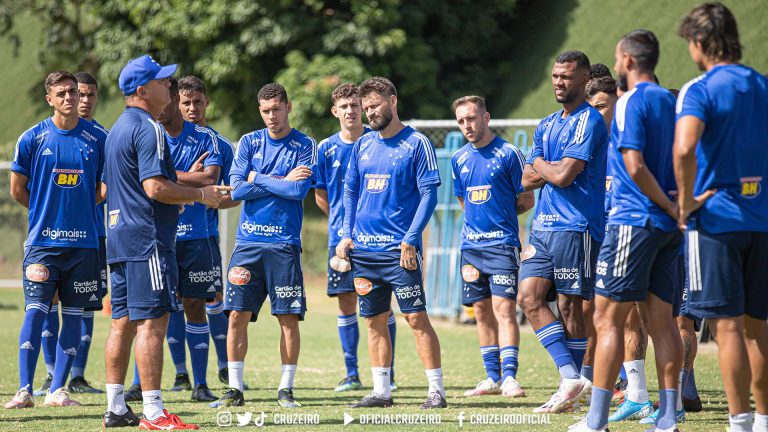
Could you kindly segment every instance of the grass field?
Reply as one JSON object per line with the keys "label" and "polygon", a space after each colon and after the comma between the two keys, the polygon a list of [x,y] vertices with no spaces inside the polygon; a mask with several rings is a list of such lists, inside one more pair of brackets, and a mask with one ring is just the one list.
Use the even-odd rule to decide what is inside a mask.
{"label": "grass field", "polygon": [[[528,327],[523,330],[518,377],[528,396],[514,401],[500,397],[464,398],[460,395],[484,376],[474,327],[436,321],[435,326],[441,341],[443,365],[449,408],[440,412],[442,423],[438,426],[411,426],[421,430],[458,430],[457,416],[463,411],[467,419],[470,414],[488,414],[531,413],[532,409],[545,401],[554,390],[557,374],[550,359]],[[323,281],[315,281],[308,286],[309,311],[302,326],[303,346],[296,381],[295,395],[304,407],[296,412],[319,415],[321,424],[314,426],[292,426],[297,430],[337,430],[343,426],[344,411],[356,417],[360,413],[344,407],[370,390],[337,395],[331,390],[343,374],[343,362],[335,326],[335,304],[324,295]],[[246,406],[232,410],[237,413],[267,412],[267,427],[273,431],[289,428],[270,424],[274,414],[285,413],[276,404],[276,387],[279,382],[278,328],[275,320],[267,314],[262,314],[262,320],[250,326],[250,351],[246,360],[245,380],[254,390],[246,391]],[[106,402],[103,395],[74,395],[85,406],[66,408],[42,408],[42,398],[36,398],[37,408],[17,411],[0,410],[0,431],[92,431],[100,429]],[[400,414],[414,414],[425,397],[426,381],[415,352],[413,339],[404,320],[399,318],[396,360],[396,378],[400,388],[394,395],[396,405],[389,410],[365,412]],[[727,424],[726,407],[712,347],[702,349],[696,364],[698,384],[705,412],[689,415],[683,429],[702,431],[723,431]],[[0,293],[0,322],[6,323],[0,333],[0,398],[7,401],[17,389],[17,346],[23,306],[22,292],[4,288]],[[188,402],[189,392],[173,393],[165,391],[166,406],[187,421],[198,423],[205,429],[225,429],[216,426],[217,412],[200,403]],[[91,359],[85,374],[97,388],[104,384],[103,347],[110,320],[97,313]],[[550,415],[550,425],[472,426],[464,423],[465,430],[563,430],[575,421],[575,414]],[[360,347],[360,365],[364,385],[370,386],[369,365],[364,337]],[[357,421],[346,427],[351,429],[402,430],[407,426],[360,426]],[[163,387],[169,388],[173,379],[172,365],[165,355]],[[610,426],[613,431],[642,431],[643,426],[633,422]],[[208,370],[209,385],[217,394],[223,387],[215,377],[215,370]],[[35,385],[39,386],[46,370],[40,357]],[[649,389],[655,389],[655,373],[648,365]],[[211,365],[215,365],[215,354],[211,346]],[[141,404],[133,403],[134,410],[141,411]]]}

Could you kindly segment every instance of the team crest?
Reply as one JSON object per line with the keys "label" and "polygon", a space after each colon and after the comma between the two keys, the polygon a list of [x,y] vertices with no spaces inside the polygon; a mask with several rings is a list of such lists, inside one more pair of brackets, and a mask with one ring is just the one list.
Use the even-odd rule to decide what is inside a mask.
{"label": "team crest", "polygon": [[26,267],[25,272],[26,279],[30,281],[37,282],[43,282],[49,280],[49,271],[45,265],[41,264],[31,264]]}
{"label": "team crest", "polygon": [[109,211],[108,216],[108,220],[110,230],[111,229],[115,228],[119,219],[120,209],[116,210]]}
{"label": "team crest", "polygon": [[536,252],[536,250],[534,246],[529,244],[530,245],[527,245],[521,257],[521,260],[524,261],[531,258],[535,256]]}
{"label": "team crest", "polygon": [[479,186],[467,188],[467,197],[468,201],[474,204],[482,204],[490,200],[491,196],[491,186],[487,185],[482,185],[484,186]]}
{"label": "team crest", "polygon": [[480,273],[478,269],[472,265],[468,264],[462,267],[461,271],[462,277],[464,281],[469,283],[477,281],[480,277]]}
{"label": "team crest", "polygon": [[367,295],[372,289],[372,282],[365,278],[354,278],[354,286],[357,293],[362,296]]}
{"label": "team crest", "polygon": [[760,194],[761,190],[762,177],[746,177],[740,179],[741,185],[741,195],[746,198],[751,199],[756,197]]}
{"label": "team crest", "polygon": [[228,273],[228,278],[229,282],[235,285],[240,286],[247,284],[251,278],[251,274],[249,270],[243,267],[236,266],[231,268]]}
{"label": "team crest", "polygon": [[365,189],[370,193],[379,193],[383,191],[388,187],[390,175],[372,174],[365,174]]}

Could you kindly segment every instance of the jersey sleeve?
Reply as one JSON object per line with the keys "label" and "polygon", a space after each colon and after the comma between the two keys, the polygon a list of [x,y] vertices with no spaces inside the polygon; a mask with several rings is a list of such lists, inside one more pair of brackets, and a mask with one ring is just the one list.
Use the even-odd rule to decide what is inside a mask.
{"label": "jersey sleeve", "polygon": [[171,179],[172,177],[168,171],[166,166],[165,159],[169,154],[166,150],[165,134],[161,127],[153,121],[147,119],[141,127],[136,131],[135,138],[135,142],[138,159],[139,177],[141,181],[157,176],[161,176]]}
{"label": "jersey sleeve", "polygon": [[616,124],[620,132],[618,140],[615,147],[620,150],[625,149],[637,150],[642,152],[646,143],[646,132],[645,123],[646,111],[641,99],[636,92],[628,98],[624,106],[618,105],[615,115],[616,120]]}
{"label": "jersey sleeve", "polygon": [[304,144],[298,158],[298,166],[307,166],[313,173],[317,170],[318,160],[318,153],[316,140],[312,138],[307,136],[304,141]]}
{"label": "jersey sleeve", "polygon": [[317,164],[316,168],[313,172],[313,183],[312,187],[319,189],[327,189],[327,178],[325,158],[326,158],[325,154],[321,150],[324,144],[328,142],[328,140],[324,140],[318,145]]}
{"label": "jersey sleeve", "polygon": [[592,159],[592,155],[599,143],[607,137],[607,130],[603,119],[596,110],[590,109],[585,109],[579,116],[573,133],[569,142],[563,152],[562,157],[567,157],[582,160],[588,162]]}
{"label": "jersey sleeve", "polygon": [[676,108],[676,118],[679,119],[688,115],[696,117],[705,123],[707,120],[707,104],[708,100],[705,86],[699,77],[683,86],[677,99]]}
{"label": "jersey sleeve", "polygon": [[414,152],[414,161],[416,169],[417,185],[419,189],[432,185],[439,186],[441,182],[434,148],[431,142],[423,135],[419,135],[418,143]]}
{"label": "jersey sleeve", "polygon": [[460,169],[457,162],[458,158],[458,152],[454,154],[454,155],[451,161],[452,176],[453,186],[453,192],[455,196],[464,198],[465,194],[465,186],[464,186],[460,176]]}
{"label": "jersey sleeve", "polygon": [[223,158],[221,150],[219,141],[215,134],[207,130],[208,139],[205,147],[208,154],[206,158],[203,163],[205,168],[212,166],[223,166]]}
{"label": "jersey sleeve", "polygon": [[533,144],[530,155],[526,161],[526,164],[532,164],[536,158],[544,156],[543,145],[543,137],[545,126],[544,126],[546,119],[541,121],[534,132],[533,139]]}
{"label": "jersey sleeve", "polygon": [[31,166],[34,140],[31,133],[28,131],[21,135],[18,140],[15,150],[14,157],[11,167],[11,171],[21,174],[29,178],[32,170]]}
{"label": "jersey sleeve", "polygon": [[99,155],[98,159],[97,174],[96,178],[98,183],[104,183],[105,181],[104,169],[105,163],[105,151],[106,137],[98,139],[97,144],[99,149],[98,153]]}
{"label": "jersey sleeve", "polygon": [[344,188],[355,192],[356,193],[359,191],[360,181],[358,166],[358,162],[360,147],[363,138],[361,137],[354,145],[350,156],[347,169],[344,178]]}
{"label": "jersey sleeve", "polygon": [[508,169],[516,195],[518,195],[524,191],[524,188],[522,184],[522,180],[525,163],[525,158],[521,150],[510,143],[505,144],[505,146],[510,152],[509,156],[507,157]]}

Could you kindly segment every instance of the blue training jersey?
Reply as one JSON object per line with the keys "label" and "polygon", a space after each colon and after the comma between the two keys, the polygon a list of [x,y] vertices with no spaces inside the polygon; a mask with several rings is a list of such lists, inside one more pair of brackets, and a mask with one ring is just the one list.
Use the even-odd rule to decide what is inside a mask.
{"label": "blue training jersey", "polygon": [[[204,153],[208,152],[203,164],[205,168],[212,166],[222,166],[222,160],[215,134],[207,128],[197,126],[190,122],[184,121],[181,133],[176,137],[172,137],[166,132],[165,137],[172,156],[176,171],[188,172],[196,160]],[[179,217],[176,234],[176,241],[185,241],[208,238],[208,219],[206,205],[199,203],[185,205],[184,210]]]}
{"label": "blue training jersey", "polygon": [[[344,209],[343,205],[344,187],[344,179],[354,144],[345,142],[340,138],[340,133],[336,133],[318,144],[318,164],[314,176],[315,183],[313,187],[327,190],[329,208],[328,223],[328,237],[329,247],[334,247],[340,242],[343,232]],[[372,130],[366,127],[363,134],[367,133]]]}
{"label": "blue training jersey", "polygon": [[[96,216],[98,237],[102,238],[106,237],[106,230],[105,217],[106,211],[106,199],[99,203],[96,207]],[[102,131],[106,135],[110,132],[103,126],[94,119],[90,122],[98,129]]]}
{"label": "blue training jersey", "polygon": [[698,195],[710,189],[718,190],[693,216],[704,229],[712,233],[747,231],[768,232],[768,193],[764,192],[768,184],[768,79],[749,67],[738,64],[717,66],[683,86],[677,100],[677,119],[690,115],[698,118],[706,125],[696,150],[697,170],[694,194]]}
{"label": "blue training jersey", "polygon": [[[220,152],[223,165],[222,165],[220,178],[218,184],[229,185],[229,177],[231,168],[234,158],[234,148],[231,142],[210,126],[206,127],[215,134]],[[207,210],[208,226],[208,235],[219,237],[219,210],[211,208]]]}
{"label": "blue training jersey", "polygon": [[106,143],[105,180],[107,187],[108,240],[107,245],[108,263],[131,261],[143,261],[159,251],[166,252],[175,252],[175,237],[179,212],[178,205],[166,204],[150,199],[144,191],[142,183],[145,179],[160,176],[175,182],[176,174],[169,148],[166,144],[164,130],[146,111],[135,107],[127,107],[113,126]]}
{"label": "blue training jersey", "polygon": [[96,186],[101,181],[104,162],[104,149],[106,134],[81,118],[76,127],[70,130],[60,130],[49,117],[23,133],[18,140],[11,170],[28,178],[27,188],[29,192],[28,232],[27,245],[36,246],[87,248],[98,248],[96,212]]}
{"label": "blue training jersey", "polygon": [[549,184],[544,185],[541,190],[533,222],[533,229],[541,231],[569,231],[584,232],[588,230],[595,240],[602,241],[605,227],[604,208],[608,134],[604,119],[596,109],[585,102],[564,119],[561,110],[550,115],[540,122],[534,134],[534,146],[527,162],[531,164],[538,157],[542,157],[546,162],[558,163],[565,157],[582,160],[586,162],[583,170],[568,187],[562,188]]}
{"label": "blue training jersey", "polygon": [[[230,183],[234,186],[246,181],[251,170],[269,180],[278,180],[290,189],[294,187],[300,189],[299,195],[281,196],[277,190],[270,191],[268,185],[263,187],[254,184],[249,188],[256,195],[244,201],[235,241],[244,242],[287,243],[300,245],[300,235],[303,217],[303,200],[308,191],[311,178],[298,182],[281,180],[295,168],[299,166],[307,166],[314,172],[317,158],[315,140],[295,129],[282,139],[277,140],[271,139],[266,128],[245,135],[240,139],[230,174]],[[233,199],[238,199],[237,191],[233,191]]]}
{"label": "blue training jersey", "polygon": [[520,246],[516,201],[519,194],[524,191],[522,184],[522,177],[525,159],[522,153],[513,145],[497,136],[483,148],[475,148],[470,142],[454,153],[451,160],[454,194],[464,200],[464,222],[462,230],[462,250],[501,244]]}
{"label": "blue training jersey", "polygon": [[[358,191],[359,198],[354,216],[353,233],[344,233],[344,237],[352,237],[355,249],[365,251],[387,251],[399,249],[402,241],[415,217],[421,198],[419,189],[432,185],[440,186],[440,179],[435,152],[432,144],[427,137],[407,125],[393,137],[383,139],[378,132],[370,132],[362,136],[354,145],[345,177],[345,187]],[[420,238],[418,241],[416,248],[420,250]]]}
{"label": "blue training jersey", "polygon": [[623,148],[641,152],[646,166],[670,200],[675,200],[677,190],[672,161],[672,147],[674,139],[675,117],[674,113],[675,97],[672,93],[655,83],[641,82],[634,88],[623,95],[617,102],[611,129],[611,148],[608,157],[608,175],[612,177],[611,207],[607,224],[622,225],[645,226],[649,223],[663,231],[670,232],[678,229],[676,221],[644,194],[628,174],[621,151]]}

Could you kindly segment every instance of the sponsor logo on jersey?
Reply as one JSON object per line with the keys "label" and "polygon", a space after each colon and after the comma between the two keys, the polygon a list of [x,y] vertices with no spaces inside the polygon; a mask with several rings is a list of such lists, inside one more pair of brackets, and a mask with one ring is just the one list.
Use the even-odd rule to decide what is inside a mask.
{"label": "sponsor logo on jersey", "polygon": [[47,281],[50,275],[49,271],[45,265],[41,264],[31,264],[26,267],[25,271],[25,275],[28,280],[36,282],[42,282]]}
{"label": "sponsor logo on jersey", "polygon": [[418,298],[413,302],[413,306],[422,306],[423,304],[423,303],[420,298]]}
{"label": "sponsor logo on jersey", "polygon": [[365,278],[354,278],[354,285],[355,289],[358,294],[363,296],[368,294],[372,289],[372,282]]}
{"label": "sponsor logo on jersey", "polygon": [[283,230],[282,226],[273,225],[257,224],[250,222],[246,221],[241,224],[241,229],[246,232],[250,234],[256,233],[260,235],[268,236],[277,235],[281,235]]}
{"label": "sponsor logo on jersey", "polygon": [[613,178],[613,176],[606,176],[605,181],[605,191],[610,193],[612,184]]}
{"label": "sponsor logo on jersey", "polygon": [[52,240],[62,240],[75,241],[87,238],[87,231],[81,230],[62,230],[62,229],[46,227],[41,233],[42,236],[50,238]]}
{"label": "sponsor logo on jersey", "polygon": [[484,185],[480,186],[471,187],[467,188],[467,197],[468,201],[474,204],[482,204],[490,200],[491,196],[491,185]]}
{"label": "sponsor logo on jersey", "polygon": [[365,174],[365,189],[370,193],[379,193],[383,191],[388,187],[390,175],[386,174]]}
{"label": "sponsor logo on jersey", "polygon": [[528,244],[530,245],[527,245],[523,252],[521,256],[521,260],[524,261],[533,257],[536,255],[536,248],[532,245]]}
{"label": "sponsor logo on jersey", "polygon": [[177,236],[182,236],[187,234],[192,231],[193,231],[193,225],[191,224],[186,224],[181,223],[177,224],[177,233],[176,231]]}
{"label": "sponsor logo on jersey", "polygon": [[605,289],[605,286],[603,280],[604,279],[599,279],[597,283],[596,282],[596,287]]}
{"label": "sponsor logo on jersey", "polygon": [[390,235],[376,235],[359,233],[356,238],[359,243],[368,244],[381,244],[381,245],[394,242],[394,236]]}
{"label": "sponsor logo on jersey", "polygon": [[287,285],[285,286],[274,286],[273,290],[276,296],[281,299],[299,297],[303,297],[303,290],[301,285]]}
{"label": "sponsor logo on jersey", "polygon": [[537,221],[546,224],[555,222],[559,222],[560,216],[556,214],[539,214],[537,217]]}
{"label": "sponsor logo on jersey", "polygon": [[607,274],[607,270],[608,264],[606,261],[598,261],[596,265],[596,274],[601,276],[605,276]]}
{"label": "sponsor logo on jersey", "polygon": [[115,209],[117,210],[113,210],[109,211],[108,216],[108,220],[109,228],[112,229],[116,226],[119,219],[120,209]]}
{"label": "sponsor logo on jersey", "polygon": [[500,230],[496,231],[488,232],[471,232],[466,235],[468,241],[474,241],[485,240],[504,237],[504,232]]}
{"label": "sponsor logo on jersey", "polygon": [[470,264],[465,264],[467,265],[462,266],[461,271],[462,277],[464,281],[469,283],[477,281],[480,277],[480,273],[478,269]]}
{"label": "sponsor logo on jersey", "polygon": [[218,276],[217,272],[215,270],[211,270],[207,271],[203,270],[204,271],[198,271],[196,272],[192,271],[188,272],[187,277],[191,283],[212,283],[216,281]]}
{"label": "sponsor logo on jersey", "polygon": [[762,177],[746,177],[740,179],[741,185],[741,194],[743,197],[751,199],[757,197],[761,191],[761,187]]}
{"label": "sponsor logo on jersey", "polygon": [[64,188],[73,188],[79,186],[82,181],[82,175],[84,171],[76,169],[59,169],[55,168],[52,170],[53,174],[53,182],[58,186]]}
{"label": "sponsor logo on jersey", "polygon": [[243,267],[236,266],[231,268],[228,273],[228,278],[229,282],[235,285],[241,286],[247,284],[251,278],[251,274],[249,270]]}
{"label": "sponsor logo on jersey", "polygon": [[76,294],[84,294],[98,291],[100,285],[100,281],[93,280],[91,281],[83,281],[85,282],[75,281],[73,284],[73,289]]}
{"label": "sponsor logo on jersey", "polygon": [[49,148],[45,148],[45,149],[42,154],[44,156],[48,156],[53,155],[53,153]]}
{"label": "sponsor logo on jersey", "polygon": [[395,287],[394,292],[395,290],[395,296],[399,299],[404,299],[415,298],[419,299],[423,294],[422,288],[420,284],[417,284],[412,286],[407,286]]}
{"label": "sponsor logo on jersey", "polygon": [[465,166],[461,169],[460,174],[470,173],[469,172],[469,170],[467,166]]}
{"label": "sponsor logo on jersey", "polygon": [[333,164],[332,163],[332,167],[336,168],[341,166],[341,162],[339,160],[335,160]]}

